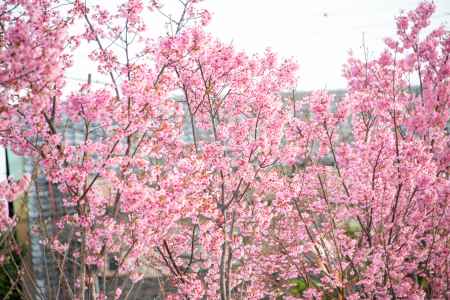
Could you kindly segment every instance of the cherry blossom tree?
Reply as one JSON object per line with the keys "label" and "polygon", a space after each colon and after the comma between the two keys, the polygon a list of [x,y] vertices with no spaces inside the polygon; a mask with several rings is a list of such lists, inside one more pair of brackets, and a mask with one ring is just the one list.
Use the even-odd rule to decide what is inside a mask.
{"label": "cherry blossom tree", "polygon": [[[263,260],[260,271],[268,283],[277,286],[291,287],[292,293],[306,298],[371,299],[433,299],[449,297],[449,259],[449,181],[448,176],[450,140],[447,124],[449,117],[449,52],[450,38],[444,27],[428,30],[430,18],[435,9],[434,3],[423,2],[416,9],[397,17],[397,38],[386,40],[386,49],[375,59],[351,57],[343,70],[348,82],[348,94],[340,102],[324,91],[315,92],[303,101],[309,113],[302,111],[302,117],[292,122],[287,134],[294,148],[290,151],[296,158],[298,164],[286,164],[292,168],[283,185],[279,188],[273,205],[277,210],[272,220],[273,229],[265,239],[271,241],[272,250],[269,255],[260,254],[259,259]],[[350,126],[351,137],[342,134],[342,126]],[[323,157],[331,158],[332,166],[323,165]]]}
{"label": "cherry blossom tree", "polygon": [[[128,274],[134,283],[141,280],[147,267],[160,268],[163,274],[169,273],[179,295],[197,299],[205,295],[230,299],[234,288],[245,294],[252,271],[244,253],[253,243],[242,244],[242,239],[257,239],[260,226],[267,226],[267,220],[256,212],[266,209],[260,203],[250,199],[250,192],[258,188],[263,195],[264,176],[281,157],[280,147],[286,116],[279,92],[292,83],[296,64],[289,60],[278,62],[275,54],[269,51],[260,56],[249,56],[215,40],[201,29],[209,20],[209,12],[196,8],[197,1],[181,2],[181,14],[177,20],[166,14],[161,4],[156,2],[127,1],[114,10],[98,6],[89,8],[84,2],[26,1],[8,1],[2,5],[2,72],[2,144],[27,157],[35,163],[32,180],[42,173],[63,197],[64,208],[68,213],[54,220],[56,231],[43,221],[32,234],[40,234],[45,247],[51,251],[60,273],[58,291],[24,291],[24,296],[30,297],[35,293],[42,298],[57,298],[61,296],[77,299],[115,297],[126,297],[129,292],[117,287],[107,292],[106,267],[108,257],[112,255],[119,264],[112,281],[120,274]],[[90,79],[78,88],[68,92],[64,76],[71,64],[73,52],[85,42],[96,46],[86,59],[97,65],[99,74],[111,82],[103,88],[95,88]],[[171,31],[165,36],[155,39],[145,38],[146,23],[144,19],[148,11],[160,11],[167,19]],[[67,137],[67,129],[77,130],[83,137],[80,143],[72,144]],[[75,280],[65,271],[69,260],[69,254],[75,258]],[[181,103],[174,100],[170,93],[179,90],[184,94]],[[183,116],[189,118],[190,133],[182,131]],[[83,23],[84,31],[79,34],[72,33],[71,28]],[[193,143],[182,143],[181,135],[191,134]]]}
{"label": "cherry blossom tree", "polygon": [[[61,195],[64,214],[46,222],[38,222],[30,232],[38,235],[57,266],[58,288],[42,291],[34,282],[35,277],[24,256],[18,270],[25,287],[20,290],[25,299],[132,299],[135,287],[143,281],[150,268],[169,278],[174,291],[160,291],[168,299],[258,299],[277,296],[331,299],[388,298],[445,298],[449,294],[449,184],[450,142],[446,123],[449,118],[449,35],[445,28],[426,29],[435,4],[424,2],[417,9],[397,18],[398,38],[386,40],[386,50],[376,59],[350,57],[343,71],[348,81],[348,95],[339,101],[324,91],[317,91],[293,106],[280,93],[293,87],[297,68],[295,61],[279,59],[270,49],[260,55],[249,55],[214,38],[204,30],[211,17],[197,0],[178,1],[180,15],[169,14],[161,2],[130,0],[113,7],[87,5],[85,1],[8,0],[0,4],[0,144],[33,161],[33,172],[17,182],[4,183],[0,190],[2,200],[12,201],[29,186],[33,189],[40,175],[49,180],[49,198]],[[65,82],[77,49],[89,46],[92,50],[84,59],[98,68],[95,75],[109,82],[98,88],[88,75],[85,83],[73,88]],[[0,225],[8,245],[15,246],[14,221],[1,216]],[[155,13],[166,19],[167,35],[150,38]],[[108,274],[107,265],[111,256],[117,263],[118,269]],[[71,129],[83,138],[72,142],[67,135]],[[124,274],[132,281],[129,286],[118,282]],[[344,126],[351,128],[350,136],[341,135]],[[323,164],[326,157],[332,161],[332,165]]]}

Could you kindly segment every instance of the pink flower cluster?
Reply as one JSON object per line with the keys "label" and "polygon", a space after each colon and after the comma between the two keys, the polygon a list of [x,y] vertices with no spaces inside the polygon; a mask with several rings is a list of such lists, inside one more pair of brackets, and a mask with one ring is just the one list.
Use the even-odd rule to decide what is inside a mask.
{"label": "pink flower cluster", "polygon": [[20,179],[21,180],[15,181],[9,179],[1,183],[0,184],[0,233],[9,230],[15,224],[14,219],[9,218],[8,206],[8,202],[12,202],[22,195],[27,190],[30,183],[30,178],[27,174]]}

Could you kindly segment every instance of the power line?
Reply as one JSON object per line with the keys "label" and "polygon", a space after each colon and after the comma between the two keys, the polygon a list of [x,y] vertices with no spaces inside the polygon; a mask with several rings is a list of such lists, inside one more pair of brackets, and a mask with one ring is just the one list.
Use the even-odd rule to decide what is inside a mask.
{"label": "power line", "polygon": [[[84,79],[82,78],[70,76],[64,76],[64,78],[70,80],[79,82],[83,82],[86,83],[87,81],[84,77]],[[97,80],[91,80],[91,83],[93,83],[105,85],[111,85],[108,83],[103,81]]]}

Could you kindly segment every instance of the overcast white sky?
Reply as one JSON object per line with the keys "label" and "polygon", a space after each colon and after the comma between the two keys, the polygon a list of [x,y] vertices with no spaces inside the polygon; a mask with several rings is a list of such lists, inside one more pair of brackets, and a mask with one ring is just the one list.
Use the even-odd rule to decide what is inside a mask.
{"label": "overcast white sky", "polygon": [[[409,10],[417,6],[420,0],[260,0],[206,0],[202,5],[212,13],[212,21],[206,29],[225,42],[232,42],[235,47],[248,53],[263,52],[268,46],[284,57],[294,57],[300,65],[298,90],[345,88],[345,82],[341,75],[342,65],[346,62],[350,48],[358,55],[362,55],[361,45],[363,33],[370,54],[374,55],[382,49],[384,37],[395,35],[395,18],[402,9]],[[450,0],[435,0],[437,11],[431,20],[434,25],[444,23],[449,27],[450,13]],[[88,70],[93,67],[85,61],[78,61],[75,57],[76,65],[68,75],[77,78],[86,78]],[[163,27],[156,26],[164,20],[154,19],[151,35],[163,34]],[[120,0],[87,0],[88,4],[112,5]],[[178,1],[174,0],[162,0],[166,5],[166,10],[170,10]]]}
{"label": "overcast white sky", "polygon": [[[205,2],[205,6],[214,14],[208,30],[225,41],[232,41],[236,47],[250,52],[262,52],[266,47],[270,47],[281,55],[287,57],[293,56],[297,59],[300,65],[299,89],[307,90],[321,88],[345,88],[345,83],[341,75],[342,65],[347,59],[349,50],[353,49],[356,54],[361,54],[362,37],[363,33],[370,52],[374,54],[378,52],[382,46],[383,37],[395,34],[395,26],[394,17],[398,15],[401,9],[408,10],[415,8],[419,2],[414,0],[278,0],[211,0]],[[449,26],[450,14],[450,0],[436,0],[437,11],[432,20],[434,24],[445,23]]]}

